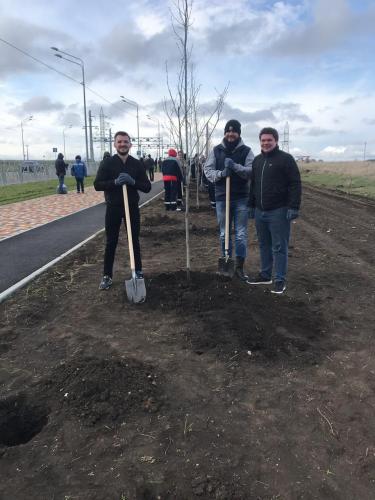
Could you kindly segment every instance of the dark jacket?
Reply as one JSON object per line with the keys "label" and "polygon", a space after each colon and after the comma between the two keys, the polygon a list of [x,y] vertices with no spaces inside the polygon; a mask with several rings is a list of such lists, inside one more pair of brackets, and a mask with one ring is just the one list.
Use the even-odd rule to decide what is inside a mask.
{"label": "dark jacket", "polygon": [[147,193],[151,190],[151,184],[146,174],[145,170],[140,161],[129,155],[125,164],[117,154],[113,156],[102,160],[97,173],[94,183],[94,187],[96,191],[104,191],[105,198],[107,205],[116,206],[123,206],[123,193],[122,186],[115,185],[115,179],[123,172],[128,173],[135,181],[135,186],[127,186],[129,203],[131,205],[138,205],[139,197],[138,190]]}
{"label": "dark jacket", "polygon": [[226,179],[221,177],[221,172],[224,168],[225,158],[231,158],[237,166],[237,172],[231,176],[231,183],[230,196],[231,200],[244,198],[248,199],[250,188],[250,183],[251,167],[254,156],[250,147],[246,146],[241,139],[233,151],[227,151],[224,140],[211,151],[203,167],[204,173],[208,181],[215,185],[215,197],[216,201],[223,201],[226,197]]}
{"label": "dark jacket", "polygon": [[[183,179],[181,169],[177,160],[173,157],[167,157],[162,163],[161,170],[163,175],[163,179],[168,180],[174,180],[180,182],[182,182]],[[171,177],[175,177],[175,179],[168,179]]]}
{"label": "dark jacket", "polygon": [[[216,170],[222,171],[225,167],[224,163],[226,158],[230,158],[237,164],[244,166],[248,155],[251,150],[250,148],[242,143],[231,152],[227,151],[223,144],[220,144],[214,148],[214,153],[216,161]],[[243,179],[234,173],[231,177],[230,195],[232,200],[236,199],[247,198],[250,190],[250,183],[248,179]],[[226,192],[226,179],[224,178],[215,183],[215,195],[216,201],[225,200]]]}
{"label": "dark jacket", "polygon": [[293,157],[289,154],[281,150],[278,146],[269,153],[262,153],[255,157],[252,167],[251,183],[250,200],[249,205],[265,211],[285,207],[299,209],[301,201],[301,181],[298,167]]}
{"label": "dark jacket", "polygon": [[59,176],[64,175],[65,177],[66,173],[66,170],[68,166],[68,164],[61,158],[57,158],[55,162],[56,175]]}

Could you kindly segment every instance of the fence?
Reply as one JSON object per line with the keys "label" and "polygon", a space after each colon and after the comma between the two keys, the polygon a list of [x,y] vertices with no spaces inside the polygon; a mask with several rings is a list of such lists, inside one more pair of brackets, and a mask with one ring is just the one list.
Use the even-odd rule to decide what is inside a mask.
{"label": "fence", "polygon": [[[0,185],[17,184],[29,182],[44,181],[42,180],[56,179],[55,164],[54,160],[30,161],[4,160],[0,160]],[[88,176],[89,175],[95,175],[98,167],[98,162],[86,162]],[[71,165],[71,163],[68,168],[68,173]]]}

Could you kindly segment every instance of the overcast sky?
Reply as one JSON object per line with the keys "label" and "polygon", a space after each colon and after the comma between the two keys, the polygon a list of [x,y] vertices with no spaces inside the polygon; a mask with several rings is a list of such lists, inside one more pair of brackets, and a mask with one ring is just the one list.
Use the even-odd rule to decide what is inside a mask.
{"label": "overcast sky", "polygon": [[[192,59],[196,69],[196,82],[201,85],[199,102],[208,108],[229,81],[229,89],[223,114],[214,137],[214,143],[221,140],[226,119],[237,118],[242,124],[242,137],[255,153],[259,152],[257,133],[264,125],[278,128],[282,143],[285,124],[289,123],[289,147],[291,153],[309,155],[317,159],[334,160],[363,159],[365,144],[367,157],[375,158],[375,6],[374,0],[291,0],[287,1],[239,0],[194,0],[191,31]],[[52,147],[63,152],[63,130],[66,138],[66,156],[70,158],[79,153],[84,157],[83,104],[80,67],[55,57],[51,45],[83,59],[87,86],[87,107],[94,116],[94,125],[99,126],[100,107],[106,116],[106,123],[113,131],[124,129],[136,136],[136,107],[121,103],[120,95],[139,103],[140,136],[157,135],[156,121],[167,124],[161,103],[167,95],[165,65],[167,60],[172,80],[177,72],[179,59],[171,21],[172,2],[164,0],[88,1],[0,0],[0,131],[0,159],[22,158],[21,121],[24,121],[24,137],[31,159],[53,158]],[[32,57],[67,75],[62,75],[43,65]],[[30,55],[31,57],[8,45],[5,41]],[[99,143],[94,154],[99,156]]]}

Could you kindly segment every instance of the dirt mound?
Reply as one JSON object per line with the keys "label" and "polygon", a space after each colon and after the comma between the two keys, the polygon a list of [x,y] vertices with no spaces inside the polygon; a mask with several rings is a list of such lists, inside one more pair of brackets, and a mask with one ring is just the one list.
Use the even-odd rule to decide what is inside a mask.
{"label": "dirt mound", "polygon": [[177,309],[181,317],[188,315],[194,318],[193,322],[185,325],[184,334],[186,340],[194,352],[201,355],[209,351],[225,357],[229,355],[256,358],[260,356],[269,360],[288,359],[293,363],[315,363],[322,354],[322,320],[318,314],[312,314],[307,304],[285,297],[275,297],[266,289],[255,288],[236,280],[229,280],[213,273],[192,272],[188,282],[186,272],[180,271],[175,273],[163,273],[150,280],[148,287],[148,306],[152,308],[158,307],[167,314],[170,310]]}
{"label": "dirt mound", "polygon": [[123,360],[116,359],[82,358],[63,363],[53,371],[50,377],[38,384],[37,393],[46,395],[50,401],[54,401],[58,409],[72,414],[80,419],[85,425],[93,425],[99,422],[108,421],[115,422],[122,419],[127,415],[139,412],[156,412],[162,403],[162,394],[158,378],[153,367],[131,359]]}
{"label": "dirt mound", "polygon": [[174,220],[166,215],[156,215],[154,216],[145,216],[143,220],[142,228],[146,226],[154,226],[161,225],[170,224],[174,222]]}

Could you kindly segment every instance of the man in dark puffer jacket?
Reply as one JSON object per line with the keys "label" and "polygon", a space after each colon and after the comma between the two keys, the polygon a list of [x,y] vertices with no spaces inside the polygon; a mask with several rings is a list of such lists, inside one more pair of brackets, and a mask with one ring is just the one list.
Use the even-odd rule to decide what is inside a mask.
{"label": "man in dark puffer jacket", "polygon": [[301,180],[297,164],[291,155],[279,149],[278,144],[278,132],[274,128],[268,127],[262,129],[259,135],[261,150],[261,154],[255,157],[251,177],[251,184],[249,217],[254,218],[259,242],[261,262],[261,270],[258,276],[248,281],[250,285],[265,284],[271,284],[273,267],[275,272],[275,280],[272,293],[281,294],[286,290],[286,280],[288,256],[288,250],[291,222],[298,217],[301,200]]}

